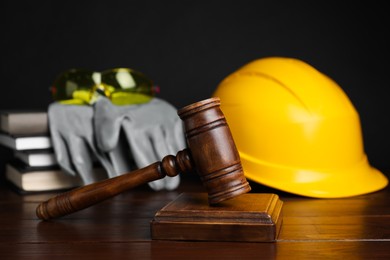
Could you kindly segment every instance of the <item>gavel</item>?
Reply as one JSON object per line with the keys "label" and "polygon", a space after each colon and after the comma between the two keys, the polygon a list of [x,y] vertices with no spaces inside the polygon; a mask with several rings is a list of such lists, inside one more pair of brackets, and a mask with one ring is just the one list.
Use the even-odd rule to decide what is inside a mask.
{"label": "gavel", "polygon": [[178,110],[178,116],[183,120],[187,144],[187,148],[180,151],[175,155],[166,155],[160,162],[156,162],[148,166],[111,178],[76,188],[58,195],[38,205],[36,212],[37,217],[43,220],[47,220],[60,217],[84,209],[142,184],[163,178],[167,176],[173,177],[181,173],[197,172],[208,195],[208,201],[211,206],[240,195],[249,192],[251,188],[245,177],[238,152],[224,115],[220,108],[220,100],[217,96],[184,107]]}

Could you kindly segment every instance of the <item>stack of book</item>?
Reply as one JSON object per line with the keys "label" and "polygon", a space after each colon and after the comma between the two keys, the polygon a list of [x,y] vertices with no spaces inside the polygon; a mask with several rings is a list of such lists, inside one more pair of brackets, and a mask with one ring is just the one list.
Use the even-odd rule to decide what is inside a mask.
{"label": "stack of book", "polygon": [[81,185],[81,179],[66,173],[58,165],[52,145],[48,123],[47,111],[3,111],[0,111],[0,143],[10,154],[11,159],[6,162],[5,167],[5,179],[21,192],[36,192],[56,190],[69,189]]}

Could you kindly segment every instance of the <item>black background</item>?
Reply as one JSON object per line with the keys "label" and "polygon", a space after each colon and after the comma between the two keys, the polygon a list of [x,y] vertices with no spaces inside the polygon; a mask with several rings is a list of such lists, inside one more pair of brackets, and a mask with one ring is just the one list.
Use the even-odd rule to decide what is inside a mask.
{"label": "black background", "polygon": [[331,4],[327,1],[308,1],[304,4],[299,1],[217,1],[121,1],[117,0],[103,1],[18,1],[2,0],[1,5],[1,78],[0,109],[46,109],[51,100],[48,90],[52,82],[60,72],[70,68],[87,68],[99,71],[115,67],[129,67],[145,73],[161,87],[160,96],[178,108],[209,97],[222,79],[241,66],[253,60],[268,56],[283,56],[301,59],[332,78],[340,85],[349,97],[360,115],[364,137],[365,150],[372,165],[387,173],[390,169],[390,137],[388,79],[389,69],[388,11],[384,6],[372,4]]}

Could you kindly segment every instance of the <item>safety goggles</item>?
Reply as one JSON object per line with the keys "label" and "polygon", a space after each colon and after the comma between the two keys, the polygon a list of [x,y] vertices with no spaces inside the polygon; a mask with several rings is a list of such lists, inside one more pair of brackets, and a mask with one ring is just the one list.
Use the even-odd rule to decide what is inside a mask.
{"label": "safety goggles", "polygon": [[101,94],[110,99],[113,104],[120,105],[140,104],[148,102],[152,99],[159,90],[157,86],[154,86],[152,81],[143,74],[137,71],[127,68],[116,68],[98,72],[82,69],[71,69],[60,74],[55,80],[53,85],[50,89],[53,99],[64,104],[85,105],[89,105],[94,103]]}

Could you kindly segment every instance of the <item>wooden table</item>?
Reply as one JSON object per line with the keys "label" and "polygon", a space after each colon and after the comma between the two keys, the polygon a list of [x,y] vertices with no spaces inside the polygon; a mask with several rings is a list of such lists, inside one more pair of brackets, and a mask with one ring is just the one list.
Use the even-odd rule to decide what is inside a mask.
{"label": "wooden table", "polygon": [[273,243],[163,241],[151,240],[150,223],[156,212],[183,192],[204,192],[200,182],[191,178],[183,179],[179,189],[175,191],[153,191],[146,185],[127,192],[86,209],[53,221],[40,221],[35,215],[36,206],[54,195],[53,193],[21,195],[13,191],[3,182],[0,186],[0,259],[187,259],[323,259],[390,259],[390,187],[375,193],[344,199],[312,199],[279,192],[251,183],[252,191],[259,193],[276,192],[283,202],[284,217],[282,227],[277,242]]}

